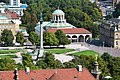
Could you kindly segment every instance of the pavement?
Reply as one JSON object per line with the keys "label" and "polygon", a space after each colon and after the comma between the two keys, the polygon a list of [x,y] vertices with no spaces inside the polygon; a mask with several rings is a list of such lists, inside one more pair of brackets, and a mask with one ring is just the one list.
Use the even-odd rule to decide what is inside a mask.
{"label": "pavement", "polygon": [[15,53],[18,58],[13,58],[14,61],[15,59],[16,64],[21,63],[22,63],[22,59],[21,52],[16,52],[18,53]]}
{"label": "pavement", "polygon": [[54,54],[56,60],[57,59],[61,61],[61,63],[72,61],[71,60],[75,57],[64,54]]}

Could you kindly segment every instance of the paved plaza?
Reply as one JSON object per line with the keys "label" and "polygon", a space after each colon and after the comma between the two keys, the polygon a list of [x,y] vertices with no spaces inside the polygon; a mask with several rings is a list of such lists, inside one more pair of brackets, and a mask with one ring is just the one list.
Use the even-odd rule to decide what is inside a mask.
{"label": "paved plaza", "polygon": [[113,56],[118,57],[120,57],[120,50],[118,49],[117,49],[110,47],[97,46],[85,43],[73,43],[69,45],[66,45],[66,49],[67,48],[73,49],[81,51],[86,50],[92,50],[98,52],[100,54],[104,54],[102,53],[107,52]]}
{"label": "paved plaza", "polygon": [[[104,54],[102,53],[107,52],[113,56],[118,57],[120,57],[120,50],[118,49],[117,49],[110,47],[97,46],[88,44],[86,43],[72,43],[70,44],[65,46],[66,48],[71,49],[75,49],[75,51],[70,52],[63,54],[54,54],[55,58],[56,59],[60,60],[62,63],[71,61],[74,57],[66,54],[71,54],[77,52],[87,50],[92,50],[99,53],[100,54]],[[20,53],[19,52],[17,53],[16,54],[18,58],[13,59],[17,62],[15,63],[22,63],[22,57]]]}

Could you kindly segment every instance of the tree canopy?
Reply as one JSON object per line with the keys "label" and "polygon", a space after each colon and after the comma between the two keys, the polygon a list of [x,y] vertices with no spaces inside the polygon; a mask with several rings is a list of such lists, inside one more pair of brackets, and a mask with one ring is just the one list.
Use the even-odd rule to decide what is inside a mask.
{"label": "tree canopy", "polygon": [[28,40],[29,39],[30,40],[32,44],[36,46],[36,45],[40,44],[40,39],[36,32],[30,32]]}
{"label": "tree canopy", "polygon": [[114,13],[113,11],[113,15],[116,19],[117,18],[120,16],[120,1],[116,6]]}
{"label": "tree canopy", "polygon": [[20,43],[22,46],[23,44],[26,40],[25,41],[24,36],[22,32],[18,32],[16,36],[16,42]]}
{"label": "tree canopy", "polygon": [[57,30],[55,33],[56,37],[59,41],[59,45],[63,45],[70,44],[70,41],[67,37],[63,32],[62,30]]}
{"label": "tree canopy", "polygon": [[44,32],[43,37],[44,45],[49,45],[50,47],[53,46],[58,45],[59,41],[56,37],[54,33],[50,32],[46,32],[48,31]]}
{"label": "tree canopy", "polygon": [[[22,20],[23,24],[28,24],[26,25],[30,24],[29,25],[28,31],[30,28],[33,32],[33,26],[36,26],[34,25],[28,23],[31,23],[33,22],[31,21],[36,21],[34,22],[33,23],[36,23],[38,18],[39,21],[40,12],[41,13],[43,13],[43,20],[46,21],[50,21],[52,17],[52,12],[57,9],[58,5],[59,7],[59,8],[65,12],[65,16],[67,21],[68,22],[75,26],[79,28],[82,27],[87,29],[91,29],[95,23],[93,22],[100,20],[102,17],[101,11],[100,10],[96,5],[95,3],[92,3],[88,0],[61,0],[34,0],[35,1],[30,0],[33,1],[29,5],[26,11],[25,12],[24,17],[23,15]],[[94,30],[96,33],[97,31],[98,30]],[[93,30],[92,28],[92,31],[90,32],[93,32]],[[95,34],[94,32],[93,34]],[[35,14],[32,14],[33,13]],[[37,16],[37,19],[36,18]]]}
{"label": "tree canopy", "polygon": [[14,37],[11,30],[4,29],[2,33],[1,34],[1,39],[3,43],[4,41],[5,46],[12,46],[13,44]]}

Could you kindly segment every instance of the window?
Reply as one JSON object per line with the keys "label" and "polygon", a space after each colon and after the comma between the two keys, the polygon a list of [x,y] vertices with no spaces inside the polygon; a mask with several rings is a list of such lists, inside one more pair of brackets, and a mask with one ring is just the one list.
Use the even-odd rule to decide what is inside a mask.
{"label": "window", "polygon": [[116,34],[116,39],[118,39],[118,34]]}
{"label": "window", "polygon": [[118,45],[118,41],[116,41],[116,45]]}

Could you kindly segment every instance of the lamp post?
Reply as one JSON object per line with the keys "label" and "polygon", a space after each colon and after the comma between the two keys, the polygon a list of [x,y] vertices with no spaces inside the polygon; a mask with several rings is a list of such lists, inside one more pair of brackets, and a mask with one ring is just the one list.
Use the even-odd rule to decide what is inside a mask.
{"label": "lamp post", "polygon": [[105,43],[103,40],[103,48]]}

